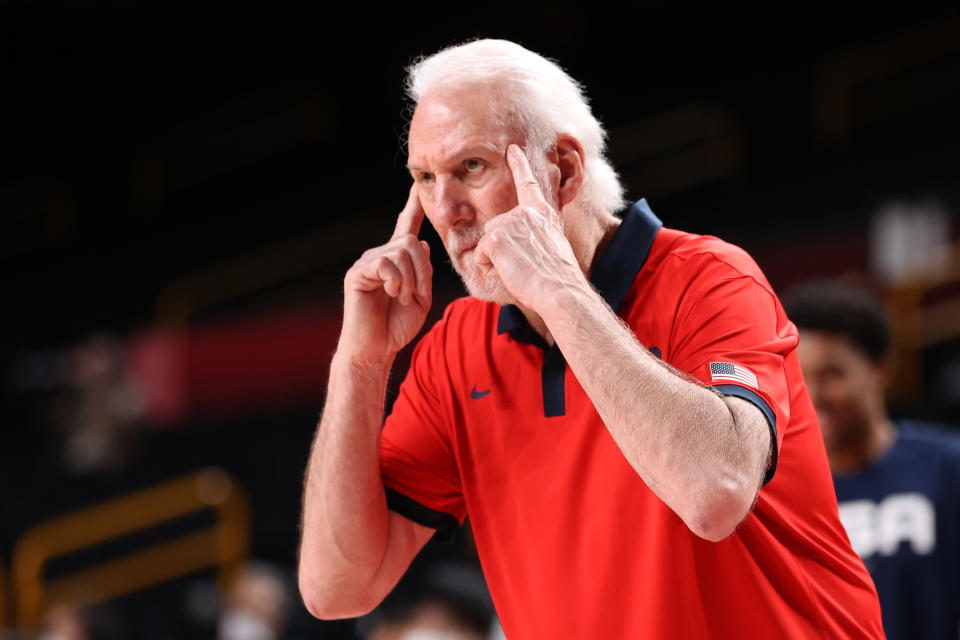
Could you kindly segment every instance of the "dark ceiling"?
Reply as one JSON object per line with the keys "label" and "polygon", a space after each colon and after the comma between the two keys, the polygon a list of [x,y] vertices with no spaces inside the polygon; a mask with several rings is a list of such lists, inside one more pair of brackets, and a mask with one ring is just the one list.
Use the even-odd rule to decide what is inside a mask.
{"label": "dark ceiling", "polygon": [[[596,3],[533,5],[404,5],[381,11],[365,5],[289,10],[270,3],[250,9],[119,0],[89,3],[0,3],[0,41],[5,115],[0,133],[0,259],[4,271],[6,347],[60,345],[101,329],[123,332],[144,325],[335,297],[344,267],[388,228],[407,191],[401,139],[407,110],[401,96],[403,67],[415,56],[476,35],[511,38],[556,59],[587,86],[596,111],[611,131],[611,155],[633,197],[647,196],[668,225],[725,236],[757,252],[788,240],[804,248],[796,268],[815,262],[822,243],[860,235],[872,209],[888,198],[934,198],[959,211],[960,14],[936,10],[802,15],[666,8],[666,3],[609,7]],[[178,316],[176,299],[199,282],[215,293]]]}

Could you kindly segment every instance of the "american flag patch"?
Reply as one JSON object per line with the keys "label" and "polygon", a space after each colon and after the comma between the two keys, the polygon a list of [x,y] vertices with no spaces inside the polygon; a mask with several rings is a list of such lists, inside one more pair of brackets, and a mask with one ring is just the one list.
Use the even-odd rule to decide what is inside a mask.
{"label": "american flag patch", "polygon": [[733,381],[742,383],[758,389],[758,382],[755,374],[745,367],[726,362],[711,362],[709,364],[712,382],[721,381]]}

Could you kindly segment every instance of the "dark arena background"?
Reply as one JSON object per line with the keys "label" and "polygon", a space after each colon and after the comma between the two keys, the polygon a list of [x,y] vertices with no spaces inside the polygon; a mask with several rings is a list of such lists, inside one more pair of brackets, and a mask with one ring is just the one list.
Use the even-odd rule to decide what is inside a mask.
{"label": "dark arena background", "polygon": [[[402,94],[403,69],[414,57],[475,36],[508,38],[555,59],[582,83],[610,135],[609,154],[633,198],[646,197],[666,225],[734,241],[755,257],[779,293],[810,277],[843,277],[872,287],[886,299],[894,319],[899,373],[889,397],[895,413],[960,423],[960,154],[960,12],[928,9],[764,13],[682,9],[663,4],[405,4],[387,9],[326,5],[307,10],[262,4],[253,8],[140,1],[27,3],[0,0],[2,123],[0,127],[0,263],[2,267],[0,502],[0,625],[12,639],[79,624],[91,638],[208,638],[245,596],[239,582],[267,590],[284,638],[361,638],[426,587],[446,586],[483,607],[468,528],[450,545],[431,543],[384,609],[362,621],[316,622],[301,606],[294,580],[302,477],[339,328],[342,275],[364,249],[387,240],[409,185],[402,140],[409,111]],[[424,228],[437,268],[433,317],[462,291],[432,230]],[[410,352],[395,367],[394,393]]]}

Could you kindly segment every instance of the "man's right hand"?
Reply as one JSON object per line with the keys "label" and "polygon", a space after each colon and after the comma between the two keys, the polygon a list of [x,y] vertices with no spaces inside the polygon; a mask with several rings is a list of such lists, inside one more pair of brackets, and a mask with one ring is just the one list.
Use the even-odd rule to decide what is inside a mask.
{"label": "man's right hand", "polygon": [[390,364],[397,353],[416,336],[423,324],[432,302],[432,269],[429,244],[416,238],[425,215],[420,203],[416,183],[410,189],[408,201],[398,217],[394,233],[387,244],[366,251],[347,273],[344,282],[344,320],[338,351],[346,350],[350,357],[365,362]]}
{"label": "man's right hand", "polygon": [[308,609],[315,616],[325,618],[357,617],[371,611],[389,592],[434,531],[387,509],[379,455],[379,443],[383,420],[384,400],[390,366],[397,352],[414,338],[423,324],[431,304],[432,276],[428,245],[417,238],[424,216],[415,185],[398,219],[392,238],[383,246],[368,250],[348,271],[345,278],[344,322],[337,351],[331,362],[327,394],[310,457],[304,490],[302,534],[299,561],[299,586]]}

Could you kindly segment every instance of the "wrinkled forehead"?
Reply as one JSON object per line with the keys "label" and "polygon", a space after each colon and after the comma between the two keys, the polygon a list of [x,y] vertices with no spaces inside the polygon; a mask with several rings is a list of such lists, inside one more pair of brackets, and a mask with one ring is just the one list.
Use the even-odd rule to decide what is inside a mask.
{"label": "wrinkled forehead", "polygon": [[408,153],[411,158],[424,147],[438,145],[447,146],[465,138],[484,138],[492,140],[523,141],[522,130],[503,96],[495,87],[474,84],[461,85],[435,89],[423,96],[413,112],[408,133]]}

